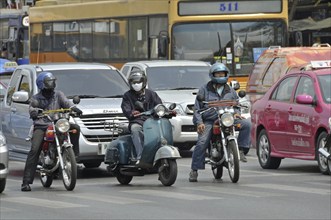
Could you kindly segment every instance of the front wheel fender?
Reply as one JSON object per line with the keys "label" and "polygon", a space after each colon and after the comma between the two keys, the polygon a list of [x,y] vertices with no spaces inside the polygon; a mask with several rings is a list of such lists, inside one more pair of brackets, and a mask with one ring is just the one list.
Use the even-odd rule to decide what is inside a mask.
{"label": "front wheel fender", "polygon": [[161,159],[170,158],[174,159],[181,158],[180,154],[177,147],[175,147],[170,145],[167,145],[160,147],[157,151],[154,158],[154,162],[153,165],[155,165],[157,161]]}

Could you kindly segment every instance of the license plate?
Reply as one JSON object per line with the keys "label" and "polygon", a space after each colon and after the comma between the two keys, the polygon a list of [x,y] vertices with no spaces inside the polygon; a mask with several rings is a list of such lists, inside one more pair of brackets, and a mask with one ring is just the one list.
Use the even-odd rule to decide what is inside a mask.
{"label": "license plate", "polygon": [[108,145],[108,143],[99,143],[98,146],[98,154],[100,155],[104,155],[107,149]]}

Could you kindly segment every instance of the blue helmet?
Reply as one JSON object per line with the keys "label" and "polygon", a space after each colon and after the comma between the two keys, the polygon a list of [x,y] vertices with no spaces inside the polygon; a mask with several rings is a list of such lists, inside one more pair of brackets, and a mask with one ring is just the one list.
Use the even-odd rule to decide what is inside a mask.
{"label": "blue helmet", "polygon": [[54,89],[56,86],[56,82],[55,84],[56,79],[52,73],[48,72],[41,72],[38,76],[36,82],[37,86],[40,90],[47,89]]}
{"label": "blue helmet", "polygon": [[[227,83],[229,76],[230,71],[229,70],[223,63],[216,63],[212,65],[209,72],[209,76],[212,82],[223,85]],[[226,76],[224,77],[215,77],[213,74],[217,72],[225,72],[226,74]]]}

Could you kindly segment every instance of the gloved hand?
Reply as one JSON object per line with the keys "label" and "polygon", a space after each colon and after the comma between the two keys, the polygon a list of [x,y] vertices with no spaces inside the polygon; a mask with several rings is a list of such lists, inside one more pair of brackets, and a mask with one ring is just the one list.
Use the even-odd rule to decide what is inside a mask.
{"label": "gloved hand", "polygon": [[171,110],[170,113],[170,115],[175,116],[177,115],[177,112],[175,110]]}
{"label": "gloved hand", "polygon": [[203,124],[199,124],[197,127],[197,131],[200,135],[201,134],[203,133],[205,129],[205,125],[202,123]]}
{"label": "gloved hand", "polygon": [[32,120],[36,120],[38,117],[38,112],[36,111],[31,111],[30,113],[30,117]]}
{"label": "gloved hand", "polygon": [[78,116],[80,116],[84,113],[77,107],[75,106],[71,108],[74,112],[76,112]]}
{"label": "gloved hand", "polygon": [[134,117],[138,116],[139,113],[140,115],[140,112],[136,110],[134,110],[133,109],[132,114]]}

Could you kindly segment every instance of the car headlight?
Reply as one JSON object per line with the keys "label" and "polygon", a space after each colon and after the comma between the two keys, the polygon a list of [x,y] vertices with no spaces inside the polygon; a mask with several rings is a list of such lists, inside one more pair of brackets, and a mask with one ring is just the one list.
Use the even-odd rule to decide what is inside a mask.
{"label": "car headlight", "polygon": [[[176,107],[172,110],[176,111],[176,115],[178,116],[183,115],[185,115],[185,113],[181,105],[176,103]],[[173,103],[163,103],[169,110],[169,106]]]}
{"label": "car headlight", "polygon": [[223,126],[228,127],[232,126],[234,123],[234,118],[232,114],[230,113],[224,113],[221,117],[221,122]]}
{"label": "car headlight", "polygon": [[62,133],[64,133],[68,131],[70,127],[70,124],[68,120],[66,119],[59,119],[56,123],[55,125],[56,129]]}
{"label": "car headlight", "polygon": [[4,135],[0,135],[0,146],[2,146],[6,145],[6,140]]}
{"label": "car headlight", "polygon": [[154,108],[155,112],[159,117],[163,117],[165,115],[166,111],[166,107],[164,105],[160,104],[158,105]]}

